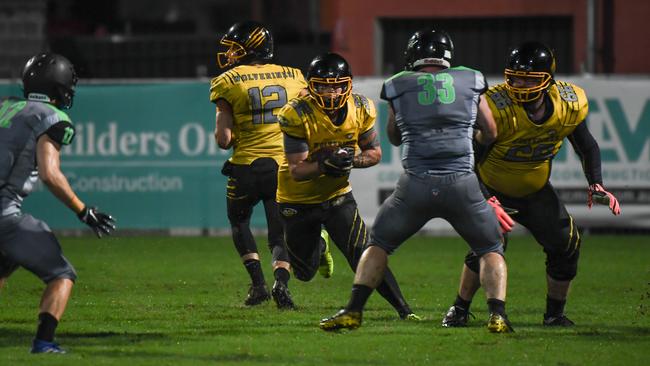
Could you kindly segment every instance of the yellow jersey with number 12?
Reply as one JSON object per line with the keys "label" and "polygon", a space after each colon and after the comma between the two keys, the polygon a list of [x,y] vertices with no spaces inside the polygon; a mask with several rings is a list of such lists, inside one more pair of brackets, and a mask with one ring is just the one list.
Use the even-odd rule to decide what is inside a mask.
{"label": "yellow jersey with number 12", "polygon": [[249,164],[258,158],[265,157],[274,158],[280,166],[284,158],[283,139],[278,123],[277,113],[290,99],[298,96],[301,90],[307,87],[303,74],[299,69],[272,64],[263,64],[259,65],[240,65],[212,79],[210,90],[210,101],[215,102],[219,99],[227,101],[233,109],[233,135],[234,139],[233,152],[230,161],[235,164]]}

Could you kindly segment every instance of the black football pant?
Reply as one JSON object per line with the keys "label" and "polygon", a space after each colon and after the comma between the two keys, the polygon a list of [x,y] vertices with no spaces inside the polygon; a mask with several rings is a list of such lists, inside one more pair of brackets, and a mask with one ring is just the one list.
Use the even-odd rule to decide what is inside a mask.
{"label": "black football pant", "polygon": [[[496,196],[503,206],[519,210],[511,217],[518,223],[527,228],[543,248],[546,255],[546,273],[553,279],[559,281],[571,281],[576,275],[580,249],[581,237],[579,230],[575,222],[564,206],[551,184],[547,183],[540,191],[521,198],[513,198],[492,190],[489,191]],[[466,263],[470,269],[478,273],[478,258],[470,252],[466,258]]]}
{"label": "black football pant", "polygon": [[[280,203],[280,211],[285,230],[287,248],[291,264],[296,278],[302,281],[309,281],[314,277],[318,269],[321,250],[320,239],[321,226],[324,226],[333,242],[344,255],[351,269],[355,271],[368,240],[368,233],[364,222],[360,216],[352,192],[329,200],[320,204],[304,204]],[[384,279],[376,290],[401,314],[409,308],[391,271],[387,268]]]}
{"label": "black football pant", "polygon": [[252,253],[258,253],[257,245],[250,229],[250,219],[254,208],[261,200],[264,207],[267,222],[268,234],[268,245],[274,260],[289,261],[286,251],[282,226],[279,215],[278,207],[275,199],[277,184],[277,174],[278,166],[274,159],[268,158],[259,158],[249,165],[239,165],[226,162],[222,172],[229,177],[227,185],[227,214],[231,225],[233,240],[240,257]]}

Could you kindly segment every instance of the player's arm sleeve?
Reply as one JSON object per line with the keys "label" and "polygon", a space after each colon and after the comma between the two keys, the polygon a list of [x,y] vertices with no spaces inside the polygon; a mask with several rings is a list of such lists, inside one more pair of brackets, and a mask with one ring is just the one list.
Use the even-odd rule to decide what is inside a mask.
{"label": "player's arm sleeve", "polygon": [[309,151],[309,147],[307,141],[303,139],[293,137],[283,132],[284,142],[284,150],[286,154],[300,153]]}
{"label": "player's arm sleeve", "polygon": [[282,108],[281,108],[277,116],[280,128],[284,135],[294,139],[295,140],[301,140],[306,141],[307,139],[305,128],[303,122],[298,113],[292,106],[297,103],[297,99],[293,99]]}
{"label": "player's arm sleeve", "polygon": [[359,145],[362,150],[374,147],[380,145],[379,136],[374,126],[365,132],[359,135]]}
{"label": "player's arm sleeve", "polygon": [[361,125],[360,135],[362,135],[374,127],[376,119],[376,109],[373,101],[365,97],[366,96],[359,95],[359,98],[361,105],[362,127]]}
{"label": "player's arm sleeve", "polygon": [[67,121],[59,121],[46,130],[45,132],[52,140],[60,145],[67,145],[71,144],[74,138],[75,134],[75,129],[71,122]]}
{"label": "player's arm sleeve", "polygon": [[230,77],[227,72],[221,75],[212,79],[210,87],[210,101],[215,104],[219,99],[223,99],[232,105],[231,90],[231,86],[233,85],[229,80]]}
{"label": "player's arm sleeve", "polygon": [[489,88],[487,80],[484,75],[480,72],[479,71],[475,71],[475,91],[479,93],[479,94],[483,94],[487,92]]}
{"label": "player's arm sleeve", "polygon": [[600,150],[597,142],[591,134],[586,125],[586,123],[582,122],[575,129],[572,134],[567,137],[581,160],[584,173],[588,181],[589,185],[596,184],[602,184],[602,176]]}
{"label": "player's arm sleeve", "polygon": [[396,92],[395,85],[393,80],[389,79],[390,80],[386,80],[382,85],[382,88],[380,94],[380,99],[387,101],[391,101],[397,97]]}

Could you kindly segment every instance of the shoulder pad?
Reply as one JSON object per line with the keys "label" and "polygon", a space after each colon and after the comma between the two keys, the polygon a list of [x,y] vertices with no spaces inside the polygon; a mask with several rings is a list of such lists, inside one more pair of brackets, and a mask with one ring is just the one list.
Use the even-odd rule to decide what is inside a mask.
{"label": "shoulder pad", "polygon": [[288,102],[288,106],[294,110],[298,116],[298,117],[302,118],[305,116],[310,116],[314,114],[314,111],[305,98],[309,96],[305,97],[297,97],[292,99]]}
{"label": "shoulder pad", "polygon": [[508,94],[508,93],[503,84],[500,84],[489,88],[486,94],[487,99],[488,103],[493,109],[500,110],[510,107],[513,103]]}
{"label": "shoulder pad", "polygon": [[353,92],[352,97],[354,101],[355,107],[360,109],[362,108],[366,110],[368,114],[369,113],[371,112],[371,108],[370,101],[364,95],[358,94],[354,94]]}
{"label": "shoulder pad", "polygon": [[210,101],[213,102],[220,98],[225,98],[231,86],[236,82],[235,75],[236,74],[234,71],[230,70],[216,77],[211,80],[210,91]]}
{"label": "shoulder pad", "polygon": [[567,114],[571,117],[565,120],[565,125],[577,125],[586,119],[588,112],[588,100],[586,94],[583,89],[573,84],[566,82],[559,81],[555,84],[561,103],[565,106],[566,110],[572,111],[574,112]]}

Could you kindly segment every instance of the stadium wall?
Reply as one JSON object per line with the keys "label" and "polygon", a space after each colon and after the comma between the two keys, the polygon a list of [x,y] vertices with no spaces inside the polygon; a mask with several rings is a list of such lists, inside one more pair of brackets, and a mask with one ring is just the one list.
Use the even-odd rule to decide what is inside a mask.
{"label": "stadium wall", "polygon": [[[214,106],[208,102],[209,83],[205,81],[85,84],[78,87],[74,108],[69,113],[77,129],[74,143],[62,151],[62,168],[74,188],[85,201],[114,214],[121,229],[148,230],[170,230],[174,232],[221,232],[229,228],[225,210],[225,177],[220,174],[221,166],[231,153],[220,149],[214,143]],[[586,207],[586,182],[578,159],[572,149],[564,147],[554,161],[552,180],[579,224],[584,227],[633,228],[650,229],[650,112],[650,79],[610,78],[561,78],[586,88],[590,107],[588,125],[600,145],[605,183],[621,201],[623,216],[614,218],[605,207],[596,207],[590,211]],[[351,179],[361,213],[368,223],[372,223],[382,200],[390,193],[401,172],[399,149],[390,145],[386,138],[382,138],[383,158],[378,167],[354,170]],[[54,230],[73,230],[82,228],[81,224],[40,185],[24,205],[26,211],[47,221]],[[387,112],[387,105],[378,99],[382,78],[357,78],[354,91],[368,96],[377,103],[379,132],[383,135]],[[0,83],[0,95],[21,95],[19,88],[16,84]],[[250,225],[259,230],[265,227],[263,210],[258,207]],[[445,221],[434,220],[425,228],[430,231],[450,231]],[[501,82],[498,77],[489,84]]]}

